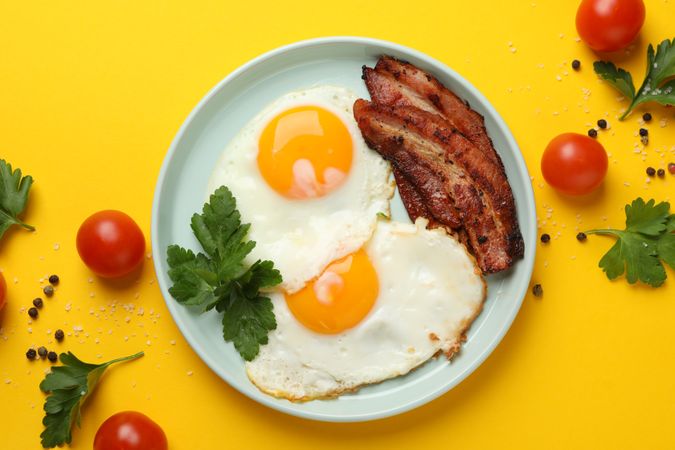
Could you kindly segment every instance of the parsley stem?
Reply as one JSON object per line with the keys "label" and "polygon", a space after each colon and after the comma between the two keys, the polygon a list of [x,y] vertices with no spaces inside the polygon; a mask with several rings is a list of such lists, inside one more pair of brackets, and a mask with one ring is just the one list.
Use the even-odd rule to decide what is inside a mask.
{"label": "parsley stem", "polygon": [[16,223],[22,227],[30,231],[35,231],[35,227],[32,226],[24,222],[17,218],[16,220],[15,218]]}
{"label": "parsley stem", "polygon": [[120,362],[125,361],[136,359],[144,355],[144,351],[141,351],[133,355],[128,356],[115,359],[107,362],[106,364],[109,365]]}
{"label": "parsley stem", "polygon": [[619,118],[620,121],[623,121],[632,111],[637,104],[642,103],[637,101],[637,100],[642,88],[640,88],[640,89],[631,100],[631,102],[627,109],[624,112]]}
{"label": "parsley stem", "polygon": [[583,232],[586,234],[613,234],[615,235],[620,233],[620,230],[610,229],[593,229]]}

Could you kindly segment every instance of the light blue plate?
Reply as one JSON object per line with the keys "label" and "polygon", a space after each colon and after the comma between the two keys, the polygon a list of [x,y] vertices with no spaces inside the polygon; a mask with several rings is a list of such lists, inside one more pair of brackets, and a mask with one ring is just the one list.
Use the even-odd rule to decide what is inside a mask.
{"label": "light blue plate", "polygon": [[[536,220],[533,193],[528,172],[518,147],[506,124],[480,92],[447,66],[417,51],[389,42],[357,37],[336,37],[304,41],[271,51],[242,66],[224,79],[196,106],[177,134],[165,158],[156,187],[152,216],[152,246],[154,262],[160,287],[168,308],[181,331],[194,350],[212,370],[232,386],[254,400],[285,413],[316,420],[343,422],[372,420],[404,412],[431,401],[459,383],[480,365],[502,339],[517,313],[527,290],[533,266],[536,244]],[[286,92],[325,83],[345,86],[365,98],[369,97],[361,77],[361,65],[373,66],[382,53],[406,60],[431,73],[484,116],[487,129],[503,161],[517,203],[518,217],[525,243],[525,257],[507,273],[488,277],[488,297],[483,311],[471,327],[461,352],[450,362],[442,358],[433,360],[408,375],[361,389],[358,393],[342,396],[337,399],[295,403],[266,396],[250,383],[245,373],[243,361],[231,345],[222,340],[220,316],[213,312],[198,316],[177,303],[167,291],[171,283],[167,275],[166,247],[174,243],[197,250],[201,249],[189,226],[191,214],[201,210],[209,176],[227,142],[263,107]],[[397,194],[392,203],[392,216],[395,220],[410,221]]]}

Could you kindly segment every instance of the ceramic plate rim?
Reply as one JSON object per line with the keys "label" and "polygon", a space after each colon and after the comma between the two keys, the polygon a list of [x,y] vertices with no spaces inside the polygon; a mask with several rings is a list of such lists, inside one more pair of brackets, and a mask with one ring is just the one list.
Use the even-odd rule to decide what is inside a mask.
{"label": "ceramic plate rim", "polygon": [[[491,114],[511,149],[519,150],[514,155],[517,172],[529,176],[525,162],[513,135],[503,119],[481,92],[460,75],[443,63],[421,52],[405,46],[388,41],[366,37],[348,36],[336,36],[304,40],[279,47],[263,54],[238,67],[224,78],[204,96],[192,110],[181,126],[171,144],[162,164],[155,188],[152,207],[151,228],[152,258],[162,295],[175,323],[193,350],[210,368],[213,372],[235,389],[253,400],[279,411],[302,418],[330,422],[358,422],[379,419],[403,413],[425,404],[447,392],[462,381],[483,363],[501,341],[513,322],[521,306],[527,290],[533,269],[535,252],[533,251],[518,264],[525,264],[525,276],[519,277],[516,289],[518,295],[511,308],[501,322],[501,326],[476,358],[461,372],[446,383],[412,401],[382,411],[360,414],[323,414],[294,408],[292,402],[280,402],[276,399],[265,395],[255,396],[241,388],[227,373],[222,373],[213,363],[210,356],[202,351],[185,323],[174,314],[175,308],[179,307],[168,292],[166,274],[160,273],[161,263],[160,259],[164,254],[163,249],[158,248],[159,224],[159,213],[163,188],[171,161],[178,146],[195,118],[214,96],[229,83],[257,65],[270,59],[304,47],[312,47],[330,44],[342,44],[366,47],[370,46],[387,48],[396,53],[410,55],[444,72],[478,99],[482,107]],[[536,230],[536,215],[533,189],[528,179],[524,186],[526,197],[518,199],[520,208],[524,208],[529,226]],[[526,247],[536,249],[536,232],[525,242]]]}

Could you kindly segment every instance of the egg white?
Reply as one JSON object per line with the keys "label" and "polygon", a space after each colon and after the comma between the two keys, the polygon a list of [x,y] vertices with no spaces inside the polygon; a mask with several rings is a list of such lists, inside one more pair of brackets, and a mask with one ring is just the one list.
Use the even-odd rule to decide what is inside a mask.
{"label": "egg white", "polygon": [[459,349],[465,332],[482,308],[486,295],[486,286],[480,270],[463,245],[439,229],[427,230],[425,219],[419,219],[415,224],[380,221],[372,238],[365,247],[379,278],[379,296],[367,317],[356,326],[339,334],[330,335],[315,333],[299,323],[288,309],[283,295],[275,294],[272,298],[278,328],[269,334],[269,343],[261,347],[259,355],[246,365],[248,377],[262,391],[274,396],[295,401],[332,397],[359,387],[405,374],[443,351],[449,358]]}
{"label": "egg white", "polygon": [[[367,146],[353,117],[352,106],[357,97],[354,93],[342,87],[324,85],[285,94],[267,107],[243,127],[239,134],[227,145],[209,180],[208,194],[224,184],[233,192],[243,222],[252,224],[248,238],[256,242],[256,246],[246,260],[250,263],[259,259],[272,260],[284,279],[279,288],[290,293],[298,291],[310,280],[318,276],[331,262],[357,250],[372,236],[377,220],[377,213],[389,214],[389,201],[394,191],[389,164]],[[293,200],[281,196],[266,183],[257,167],[258,142],[262,131],[268,122],[281,112],[301,105],[316,105],[332,112],[342,120],[350,132],[354,146],[351,171],[342,185],[327,195],[313,199]]]}

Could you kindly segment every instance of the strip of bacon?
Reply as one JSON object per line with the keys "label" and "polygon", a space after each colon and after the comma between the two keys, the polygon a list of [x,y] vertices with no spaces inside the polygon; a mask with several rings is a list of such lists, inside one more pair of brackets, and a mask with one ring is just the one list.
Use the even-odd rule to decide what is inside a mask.
{"label": "strip of bacon", "polygon": [[[485,129],[483,118],[431,75],[412,65],[384,55],[378,62],[375,69],[363,67],[363,78],[374,102],[395,107],[411,107],[435,114],[434,119],[420,118],[417,123],[421,127],[424,120],[432,120],[432,128],[440,129],[445,140],[449,132],[458,131],[466,137],[478,152],[472,151],[470,155],[470,171],[474,176],[478,173],[482,188],[492,196],[491,206],[496,214],[495,220],[507,236],[508,252],[512,258],[522,257],[524,246],[517,221],[514,199],[500,158],[494,149]],[[403,189],[411,190],[415,187],[405,186],[406,180],[403,180]],[[465,142],[455,139],[460,144],[460,148],[466,147]],[[410,209],[407,203],[405,208]]]}
{"label": "strip of bacon", "polygon": [[[405,95],[400,98],[398,102],[411,102],[412,97],[416,98],[415,104],[418,108],[419,99],[424,99],[429,107],[449,121],[451,125],[462,133],[482,151],[489,158],[503,167],[501,160],[494,148],[485,128],[483,117],[475,111],[464,101],[448,89],[433,76],[413,65],[388,56],[381,56],[374,69],[381,74],[388,73],[404,87],[406,88],[400,92]],[[373,91],[370,96],[374,102],[388,104],[373,96]],[[414,92],[415,96],[410,96],[408,92]]]}
{"label": "strip of bacon", "polygon": [[[511,236],[497,222],[494,201],[494,192],[489,192],[489,174],[482,173],[485,167],[479,166],[478,171],[472,170],[471,154],[481,152],[460,134],[442,127],[443,121],[435,115],[410,106],[403,106],[393,108],[359,99],[354,106],[354,115],[367,143],[393,164],[395,169],[402,173],[418,192],[434,178],[441,181],[441,196],[447,196],[453,201],[481,269],[485,274],[504,270],[512,264],[514,247]],[[413,167],[427,167],[426,175],[413,172]]]}
{"label": "strip of bacon", "polygon": [[413,183],[409,181],[402,172],[393,167],[393,172],[399,193],[410,218],[414,223],[418,217],[426,218],[428,222],[427,228],[443,228],[448,234],[456,237],[460,242],[466,246],[467,250],[472,251],[466,231],[462,228],[457,228],[453,229],[450,225],[442,223],[435,218],[425,204],[424,200],[417,191]]}

